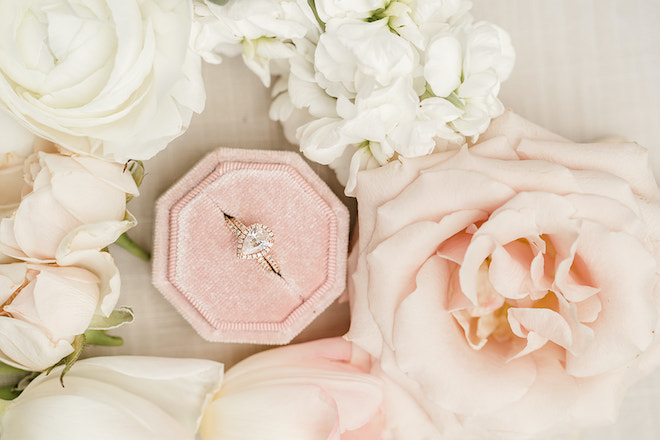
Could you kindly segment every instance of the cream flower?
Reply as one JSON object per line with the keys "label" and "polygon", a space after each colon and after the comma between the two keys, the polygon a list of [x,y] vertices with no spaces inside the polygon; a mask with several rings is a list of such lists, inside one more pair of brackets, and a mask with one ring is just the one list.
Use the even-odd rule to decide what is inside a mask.
{"label": "cream flower", "polygon": [[29,167],[30,191],[24,196],[13,216],[0,220],[0,251],[15,258],[26,260],[51,262],[77,250],[100,249],[115,241],[120,234],[135,225],[135,220],[126,210],[126,196],[138,194],[137,187],[130,173],[124,171],[121,165],[90,157],[75,157],[40,152]]}
{"label": "cream flower", "polygon": [[648,351],[658,348],[660,281],[660,232],[656,220],[660,214],[660,193],[649,167],[646,152],[636,144],[575,144],[545,131],[509,112],[493,122],[477,145],[413,159],[401,159],[378,169],[357,173],[360,241],[352,256],[357,265],[352,276],[352,323],[348,338],[374,356],[374,372],[386,381],[386,420],[393,439],[452,438],[523,438],[546,431],[613,422],[624,388],[655,365]]}
{"label": "cream flower", "polygon": [[4,438],[34,440],[47,438],[54,440],[77,440],[90,439],[107,440],[120,438],[124,440],[194,440],[201,414],[222,380],[223,365],[209,360],[152,358],[146,357],[115,356],[79,360],[64,378],[64,388],[60,383],[59,377],[62,367],[36,378],[19,397],[6,406],[0,420],[0,429]]}
{"label": "cream flower", "polygon": [[72,344],[75,336],[84,333],[96,314],[108,316],[116,303],[119,283],[117,271],[109,254],[96,252],[96,256],[85,255],[87,268],[95,267],[93,271],[78,267],[67,267],[22,263],[0,264],[0,302],[2,306],[0,313],[0,361],[18,368],[33,371],[41,371],[55,364],[74,350]]}
{"label": "cream flower", "polygon": [[193,112],[202,111],[205,98],[200,69],[200,59],[188,49],[190,34],[192,7],[188,0],[164,2],[154,0],[118,2],[107,0],[85,0],[73,3],[62,0],[2,0],[0,4],[0,88],[0,103],[34,132],[74,152],[89,154],[120,162],[130,159],[146,159],[153,156],[187,128]]}
{"label": "cream flower", "polygon": [[352,433],[362,440],[375,440],[380,438],[378,430],[367,432],[372,419],[378,412],[382,397],[379,380],[370,376],[358,367],[350,363],[352,354],[351,345],[342,339],[336,338],[315,341],[266,351],[252,356],[236,365],[227,372],[221,388],[206,411],[201,424],[200,433],[203,440],[256,439],[266,438],[274,440],[337,440]]}

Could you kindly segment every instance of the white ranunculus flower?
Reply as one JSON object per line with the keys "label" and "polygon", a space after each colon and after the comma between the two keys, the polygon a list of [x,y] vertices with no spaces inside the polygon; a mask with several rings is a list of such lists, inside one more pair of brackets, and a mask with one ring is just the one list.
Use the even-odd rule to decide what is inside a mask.
{"label": "white ranunculus flower", "polygon": [[10,155],[16,157],[27,157],[32,153],[33,147],[36,137],[28,130],[17,122],[10,113],[0,108],[0,133],[2,133],[2,140],[0,143],[0,166],[11,161]]}
{"label": "white ranunculus flower", "polygon": [[13,216],[0,220],[0,251],[12,257],[30,261],[41,261],[52,262],[72,252],[89,249],[100,249],[114,242],[121,234],[135,225],[137,221],[126,211],[126,196],[138,194],[137,187],[130,173],[124,171],[121,165],[86,156],[78,157],[40,152],[29,168],[31,174],[26,177],[31,181],[31,190],[22,199]]}
{"label": "white ranunculus flower", "polygon": [[0,314],[0,361],[18,368],[33,371],[41,371],[55,364],[74,350],[72,343],[75,336],[84,332],[96,314],[103,314],[102,308],[113,310],[118,294],[118,278],[116,268],[109,254],[95,251],[96,259],[86,254],[88,264],[97,266],[98,273],[79,267],[68,267],[23,263],[0,264],[0,301],[3,305]]}
{"label": "white ranunculus flower", "polygon": [[33,131],[71,151],[94,155],[118,162],[150,158],[186,129],[193,113],[203,110],[205,96],[201,75],[201,59],[189,50],[192,5],[189,0],[145,1],[82,0],[71,2],[62,0],[1,0],[0,8],[0,103]]}
{"label": "white ranunculus flower", "polygon": [[114,356],[85,359],[77,362],[64,378],[64,387],[60,384],[59,377],[62,367],[36,378],[19,397],[8,404],[0,418],[0,428],[3,438],[31,440],[81,440],[85,439],[106,440],[194,440],[202,414],[221,384],[223,370],[222,364],[208,360],[192,359],[175,359],[123,356]]}

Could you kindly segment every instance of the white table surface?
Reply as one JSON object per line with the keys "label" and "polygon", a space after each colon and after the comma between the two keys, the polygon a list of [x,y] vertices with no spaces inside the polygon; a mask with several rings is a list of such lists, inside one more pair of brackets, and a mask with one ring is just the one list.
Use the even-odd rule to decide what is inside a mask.
{"label": "white table surface", "polygon": [[[475,0],[473,12],[476,18],[494,22],[509,32],[517,52],[516,66],[510,78],[503,86],[500,96],[504,104],[525,117],[566,137],[579,141],[587,141],[608,136],[617,136],[636,141],[649,149],[656,177],[660,177],[660,0]],[[154,205],[155,199],[207,153],[219,146],[250,148],[296,150],[284,138],[279,125],[268,120],[269,93],[239,59],[226,59],[220,66],[205,65],[203,72],[207,89],[207,105],[203,114],[195,116],[187,133],[172,143],[168,149],[146,163],[148,173],[141,188],[141,195],[130,203],[129,208],[141,223],[129,234],[148,250],[152,245]],[[250,354],[269,347],[243,344],[210,343],[203,341],[151,284],[151,265],[112,247],[122,278],[122,294],[119,304],[132,306],[137,316],[135,322],[114,332],[125,338],[125,345],[117,348],[89,348],[85,356],[127,354],[208,358],[222,362],[229,367]],[[660,375],[660,371],[629,389],[618,424],[563,437],[567,439],[617,439],[656,440],[660,438]],[[348,305],[335,303],[293,341],[297,342],[344,334],[348,327]],[[330,170],[319,165],[311,165],[339,196],[343,192]],[[349,207],[355,222],[355,202],[342,197]]]}

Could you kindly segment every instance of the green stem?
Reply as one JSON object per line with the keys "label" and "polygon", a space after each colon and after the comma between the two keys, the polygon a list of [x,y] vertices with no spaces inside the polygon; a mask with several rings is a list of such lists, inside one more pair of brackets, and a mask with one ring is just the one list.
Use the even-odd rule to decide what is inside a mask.
{"label": "green stem", "polygon": [[308,4],[310,7],[316,19],[319,24],[322,31],[323,32],[325,32],[325,24],[320,18],[317,11],[315,4],[315,0],[308,0]]}
{"label": "green stem", "polygon": [[126,233],[123,233],[114,243],[123,248],[135,256],[145,261],[149,261],[151,257],[149,253],[132,240]]}

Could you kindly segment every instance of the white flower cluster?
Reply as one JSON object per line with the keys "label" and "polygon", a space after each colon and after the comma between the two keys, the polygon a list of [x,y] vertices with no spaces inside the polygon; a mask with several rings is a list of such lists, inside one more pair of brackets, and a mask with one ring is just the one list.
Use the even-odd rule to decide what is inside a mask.
{"label": "white flower cluster", "polygon": [[513,66],[514,52],[508,35],[493,23],[475,22],[469,11],[472,3],[464,0],[286,0],[240,0],[221,6],[206,0],[196,0],[193,29],[195,49],[209,62],[219,62],[222,56],[241,54],[247,64],[268,87],[272,76],[277,76],[272,88],[273,100],[270,117],[282,121],[288,140],[299,144],[303,153],[310,159],[333,167],[350,195],[357,171],[382,165],[400,156],[411,157],[429,154],[452,143],[462,144],[468,138],[476,139],[504,109],[497,97],[501,82],[507,78]]}
{"label": "white flower cluster", "polygon": [[111,255],[103,249],[136,224],[136,220],[126,209],[127,196],[138,195],[138,188],[130,172],[125,172],[122,165],[89,156],[62,154],[54,144],[37,137],[13,120],[9,114],[0,109],[0,123],[4,136],[0,149],[0,362],[23,370],[40,371],[48,368],[74,352],[76,337],[90,329],[109,329],[132,319],[132,313],[126,309],[115,310],[120,292],[119,273]]}
{"label": "white flower cluster", "polygon": [[134,162],[123,164],[129,159],[149,159],[187,129],[193,112],[201,112],[206,97],[201,76],[201,58],[189,48],[192,20],[192,3],[188,0],[144,0],[136,1],[90,0],[0,0],[0,111],[0,262],[0,363],[30,371],[42,371],[62,361],[74,361],[88,336],[90,343],[104,343],[98,330],[109,330],[133,319],[130,309],[115,309],[121,287],[118,269],[106,248],[137,222],[126,208],[127,199],[138,194],[137,182],[143,170]]}

